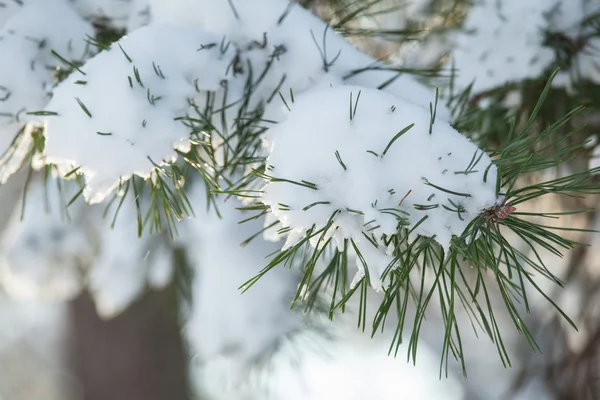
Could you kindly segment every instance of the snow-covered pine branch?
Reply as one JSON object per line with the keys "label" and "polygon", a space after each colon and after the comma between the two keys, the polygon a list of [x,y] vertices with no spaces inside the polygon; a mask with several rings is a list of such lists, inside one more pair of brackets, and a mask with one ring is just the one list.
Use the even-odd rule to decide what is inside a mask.
{"label": "snow-covered pine branch", "polygon": [[233,49],[217,46],[221,39],[198,29],[153,25],[141,28],[90,60],[57,87],[47,108],[52,115],[46,119],[46,162],[58,165],[66,164],[65,174],[75,168],[86,178],[85,199],[91,203],[101,202],[122,182],[127,180],[134,174],[148,180],[155,168],[176,162],[179,152],[190,152],[192,137],[189,126],[183,120],[192,102],[202,110],[208,105],[202,103],[210,92],[218,91],[233,57]]}
{"label": "snow-covered pine branch", "polygon": [[[45,107],[51,96],[56,70],[71,60],[83,60],[89,53],[85,37],[93,35],[92,26],[75,13],[73,9],[61,0],[30,0],[26,2],[9,1],[0,11],[0,52],[2,59],[0,66],[0,160],[0,182],[4,182],[19,168],[22,161],[29,153],[29,148],[32,144],[31,137],[32,125],[42,125],[44,120],[29,113],[41,110]],[[56,24],[55,20],[62,20],[61,26]],[[24,124],[31,124],[27,129],[23,128]],[[18,134],[19,140],[12,142]]]}
{"label": "snow-covered pine branch", "polygon": [[[276,92],[286,87],[300,94],[323,80],[348,77],[346,82],[375,87],[392,80],[385,89],[416,103],[426,105],[430,92],[415,81],[391,71],[369,69],[377,64],[375,60],[356,49],[307,11],[299,7],[288,9],[286,1],[272,0],[254,4],[243,2],[234,10],[225,2],[191,2],[176,8],[168,4],[169,11],[159,12],[153,26],[139,29],[90,60],[56,88],[48,106],[46,158],[49,164],[68,163],[86,177],[85,197],[92,202],[101,201],[122,182],[134,174],[147,180],[157,165],[171,164],[177,158],[174,150],[189,151],[190,130],[213,131],[212,146],[218,146],[217,168],[227,164],[229,155],[244,136],[242,131],[232,138],[227,136],[238,129],[242,119],[257,119],[256,115],[266,102],[277,101]],[[160,24],[168,23],[174,10],[178,13],[173,18],[200,18],[193,28],[175,27]],[[124,102],[106,102],[111,96],[128,100]],[[444,107],[440,105],[440,118],[448,117]],[[260,21],[259,25],[237,22],[238,18],[244,21]],[[162,3],[158,2],[156,8],[161,11]],[[97,151],[104,147],[112,151]]]}
{"label": "snow-covered pine branch", "polygon": [[350,86],[319,89],[285,102],[289,110],[281,121],[270,132],[272,142],[264,176],[267,182],[262,199],[281,224],[270,228],[285,230],[289,235],[283,250],[295,245],[309,233],[315,246],[323,246],[330,239],[341,250],[346,240],[351,240],[361,277],[367,272],[371,286],[382,289],[381,276],[394,264],[393,251],[401,242],[409,244],[418,236],[434,238],[448,254],[453,236],[460,236],[467,226],[486,209],[493,207],[501,202],[496,193],[496,169],[488,155],[453,129],[446,120],[436,121],[435,109],[428,110],[397,97],[376,90]]}
{"label": "snow-covered pine branch", "polygon": [[[286,244],[267,261],[258,278],[281,264],[303,272],[294,301],[316,299],[330,303],[330,317],[360,290],[359,320],[366,326],[365,304],[370,285],[382,291],[372,330],[382,327],[389,313],[396,313],[396,330],[390,352],[401,343],[409,295],[417,287],[414,324],[408,350],[415,357],[421,323],[435,293],[444,319],[443,357],[463,358],[455,312],[460,303],[485,327],[493,326],[493,308],[478,295],[486,287],[483,278],[473,287],[462,271],[469,264],[479,276],[492,274],[518,330],[530,341],[513,297],[526,298],[526,283],[535,286],[533,271],[555,280],[542,262],[521,252],[502,235],[505,228],[514,231],[532,249],[536,243],[555,255],[577,244],[551,232],[550,228],[520,220],[516,206],[547,193],[598,192],[587,183],[588,171],[523,187],[514,186],[521,175],[550,168],[573,155],[577,146],[554,150],[558,130],[575,112],[555,124],[532,129],[549,86],[545,88],[529,119],[506,129],[504,144],[488,154],[452,127],[443,97],[400,69],[365,54],[306,9],[284,0],[141,0],[118,6],[115,1],[81,0],[77,2],[28,0],[0,11],[1,30],[0,55],[16,52],[20,55],[0,65],[0,134],[7,147],[1,178],[11,175],[24,159],[34,167],[71,180],[68,205],[78,204],[79,196],[125,221],[122,231],[98,233],[107,247],[96,253],[82,245],[82,255],[56,243],[48,247],[47,262],[62,258],[68,268],[88,262],[85,276],[96,295],[100,310],[110,316],[123,308],[148,283],[168,281],[172,247],[169,241],[163,257],[145,260],[146,250],[163,246],[162,228],[172,231],[200,205],[215,213],[205,219],[213,234],[222,193],[243,199],[243,218],[256,230],[243,244],[263,235],[274,241],[287,237]],[[462,75],[457,83],[463,90],[478,73],[465,73],[465,66],[507,59],[504,54],[487,55],[462,31],[453,50]],[[551,55],[535,32],[543,21],[536,9],[535,24],[520,27],[530,39],[524,48],[535,49],[536,74],[552,65]],[[194,252],[194,240],[212,242],[202,227],[204,214],[198,213],[192,225],[181,230],[183,247]],[[14,230],[16,243],[27,242],[27,237],[49,238],[62,222],[50,219],[45,229],[37,231],[35,222]],[[93,36],[100,19],[105,26],[131,31],[112,44]],[[484,37],[502,44],[512,43],[498,15]],[[15,264],[31,262],[31,246],[21,245],[6,258]],[[508,82],[532,60],[520,59],[519,68],[505,70],[498,82]],[[211,252],[191,258],[198,269],[213,267]],[[68,16],[67,28],[50,23],[46,15]],[[474,7],[477,24],[483,21],[478,11],[492,12],[488,1]],[[346,274],[356,265],[359,271],[351,286]],[[544,139],[551,144],[538,153],[531,153]],[[119,263],[134,264],[130,272],[115,269]],[[45,272],[32,271],[33,281],[46,279]],[[134,250],[121,247],[130,233]],[[212,311],[200,305],[198,320]],[[218,280],[218,271],[203,272],[211,280]],[[495,341],[500,334],[488,328],[485,332]],[[227,263],[236,264],[241,257],[236,252]],[[231,225],[233,217],[225,213],[223,224]],[[18,268],[6,267],[11,280]],[[208,283],[200,283],[195,288],[205,292]],[[143,272],[156,264],[158,273]],[[120,288],[113,279],[129,282]],[[275,288],[277,302],[285,297]],[[257,351],[264,343],[248,345]],[[104,212],[85,210],[96,217]],[[476,302],[476,312],[465,303]],[[480,75],[477,84],[487,84]]]}

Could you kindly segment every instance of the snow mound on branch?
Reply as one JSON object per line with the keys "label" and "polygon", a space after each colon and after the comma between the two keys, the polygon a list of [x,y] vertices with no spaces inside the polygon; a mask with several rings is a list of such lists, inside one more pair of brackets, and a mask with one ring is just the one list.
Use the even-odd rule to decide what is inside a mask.
{"label": "snow mound on branch", "polygon": [[[27,122],[36,121],[36,117],[28,116],[27,112],[43,109],[50,99],[49,92],[51,84],[51,77],[36,58],[37,45],[9,33],[0,40],[0,86],[0,155],[5,155],[9,150],[16,136]],[[29,149],[27,146],[16,158],[6,159],[0,156],[0,183],[5,182],[21,164],[23,158]],[[10,161],[11,165],[6,164]]]}
{"label": "snow mound on branch", "polygon": [[[230,1],[216,0],[150,0],[153,20],[157,22],[184,24],[199,27],[226,37],[236,45],[252,63],[254,71],[262,71],[267,60],[271,60],[267,75],[260,85],[261,94],[265,99],[277,88],[287,91],[290,87],[297,93],[303,92],[331,75],[344,79],[348,83],[374,88],[384,85],[384,90],[426,107],[433,91],[418,82],[410,75],[399,72],[359,50],[312,13],[301,6],[285,0],[234,0]],[[449,118],[449,112],[444,105],[439,104],[439,118]]]}
{"label": "snow mound on branch", "polygon": [[[284,88],[292,87],[296,92],[302,92],[320,80],[330,69],[334,73],[342,69],[344,65],[368,60],[368,56],[360,52],[332,30],[327,28],[326,24],[299,5],[290,8],[290,2],[281,0],[237,1],[232,2],[211,0],[192,1],[188,0],[179,0],[180,9],[172,7],[172,2],[158,1],[153,4],[153,11],[158,19],[174,20],[199,26],[209,31],[226,37],[235,43],[253,63],[253,69],[259,72],[270,58],[272,62],[268,70],[268,74],[261,84],[261,90],[268,96],[284,78]],[[324,69],[324,58],[331,62],[331,66]],[[181,12],[185,10],[189,10],[184,18]]]}
{"label": "snow mound on branch", "polygon": [[202,91],[218,90],[231,60],[230,52],[222,52],[218,46],[198,50],[202,44],[218,43],[221,39],[194,28],[153,25],[137,30],[87,62],[81,69],[82,73],[74,73],[57,87],[47,109],[58,115],[47,118],[46,162],[79,167],[86,179],[85,198],[91,203],[100,202],[118,186],[119,182],[135,175],[148,179],[156,166],[172,162],[177,158],[176,150],[189,151],[191,129],[178,119],[186,114],[189,106],[188,100]]}
{"label": "snow mound on branch", "polygon": [[[52,50],[69,60],[81,60],[87,55],[86,35],[93,35],[93,28],[61,0],[29,0],[22,6],[15,6],[16,2],[6,2],[6,7],[1,9],[0,14],[2,29],[0,33],[0,115],[0,155],[5,153],[25,123],[40,123],[40,118],[26,113],[42,110],[50,99],[50,94],[54,81],[55,69],[60,66],[64,68],[67,65],[52,54]],[[10,160],[1,159],[0,182],[4,182],[20,165],[28,149],[13,154]],[[61,25],[55,24],[60,19]]]}
{"label": "snow mound on branch", "polygon": [[[331,218],[335,226],[329,232],[341,247],[345,238],[354,240],[369,266],[371,284],[377,288],[381,286],[379,277],[393,257],[386,255],[386,248],[380,241],[381,235],[396,235],[400,221],[413,228],[410,238],[420,235],[434,238],[447,251],[453,236],[461,234],[469,223],[484,209],[496,203],[496,169],[487,155],[444,121],[437,121],[430,126],[431,118],[429,111],[404,100],[376,90],[348,86],[315,91],[301,96],[292,103],[285,119],[271,130],[273,140],[266,173],[269,178],[261,200],[269,206],[283,226],[293,228],[285,247],[293,246],[311,227],[324,228]],[[363,264],[358,264],[359,270],[364,271]],[[366,234],[373,242],[366,240]]]}
{"label": "snow mound on branch", "polygon": [[[51,48],[66,59],[83,59],[89,45],[85,41],[87,35],[94,36],[94,31],[90,24],[84,20],[69,6],[62,0],[28,0],[20,10],[9,19],[3,27],[3,31],[13,33],[24,41],[33,42],[38,48],[39,61],[45,66],[59,65],[60,61],[51,54]],[[60,25],[56,23],[60,20]]]}
{"label": "snow mound on branch", "polygon": [[[212,121],[212,114],[195,119],[207,119],[225,133],[235,130],[239,108],[247,104],[251,113],[276,96],[278,90],[292,90],[298,94],[311,89],[325,81],[341,79],[376,88],[384,82],[389,82],[384,89],[426,108],[433,92],[409,77],[384,68],[372,70],[379,63],[350,44],[307,10],[282,0],[237,1],[232,4],[207,0],[195,2],[180,0],[174,4],[160,1],[151,2],[154,24],[135,31],[89,61],[57,87],[47,108],[48,113],[57,113],[46,118],[46,162],[60,165],[65,173],[75,168],[86,178],[84,196],[89,203],[100,203],[123,181],[135,174],[148,180],[157,167],[174,162],[178,151],[189,150],[191,131],[196,128],[197,122],[177,120],[191,111],[190,98],[200,110],[207,104],[206,91],[214,92],[217,103],[223,105],[219,118]],[[212,138],[217,161],[222,159],[221,135],[217,132]],[[181,19],[193,27],[160,25],[162,23],[181,23]],[[449,113],[440,105],[440,119]],[[234,135],[228,144],[232,147],[237,139]]]}
{"label": "snow mound on branch", "polygon": [[148,287],[161,288],[170,282],[172,271],[172,251],[168,240],[160,234],[137,238],[136,208],[133,199],[125,199],[119,212],[124,214],[117,219],[115,226],[111,228],[111,218],[103,218],[105,207],[98,205],[89,206],[80,199],[73,202],[66,211],[63,204],[77,194],[79,187],[75,181],[49,181],[47,185],[36,179],[27,190],[24,218],[21,222],[21,208],[17,207],[12,221],[3,233],[0,243],[0,282],[11,295],[18,298],[51,299],[67,300],[76,297],[84,287],[88,287],[95,301],[98,313],[105,318],[113,317],[122,311]]}
{"label": "snow mound on branch", "polygon": [[199,212],[206,209],[206,195],[203,182],[197,182],[191,189],[189,196],[191,202],[196,206],[197,217],[183,222],[180,231],[182,244],[187,250],[187,257],[195,272],[192,310],[187,329],[188,337],[198,357],[203,360],[211,359],[218,355],[235,355],[242,361],[238,367],[244,369],[249,361],[261,354],[280,336],[284,335],[299,325],[302,317],[288,309],[297,284],[298,275],[285,269],[275,269],[263,276],[251,289],[244,293],[237,289],[244,282],[258,274],[265,264],[265,256],[276,251],[280,245],[266,242],[259,236],[243,247],[241,243],[261,230],[262,220],[249,221],[240,225],[237,223],[248,216],[235,209],[241,205],[235,198],[216,202],[221,218],[211,209],[205,214]]}
{"label": "snow mound on branch", "polygon": [[38,52],[37,45],[13,34],[8,33],[3,35],[0,41],[0,52],[3,56],[0,65],[0,122],[3,126],[35,120],[36,118],[25,114],[29,111],[42,110],[50,98],[49,92],[51,88],[51,77],[45,69],[43,64],[36,57]]}
{"label": "snow mound on branch", "polygon": [[[11,6],[11,2],[7,2],[11,17],[4,23],[0,32],[0,84],[0,123],[4,123],[7,118],[13,121],[26,122],[34,118],[24,115],[28,111],[34,111],[42,109],[49,99],[49,92],[53,84],[54,73],[52,69],[58,65],[64,65],[51,53],[52,49],[66,59],[81,59],[86,53],[87,44],[85,43],[86,35],[93,35],[93,30],[90,24],[83,20],[68,6],[61,0],[31,0],[19,7]],[[55,23],[56,19],[61,21],[60,27]]]}
{"label": "snow mound on branch", "polygon": [[538,78],[554,59],[554,52],[549,48],[543,47],[543,38],[542,29],[546,27],[547,22],[545,16],[554,6],[553,2],[545,0],[531,0],[527,1],[513,0],[500,2],[493,0],[480,0],[469,9],[462,30],[458,33],[453,58],[457,69],[456,84],[458,88],[463,89],[473,82],[472,93],[477,93],[499,87],[511,82],[519,82],[528,78]]}

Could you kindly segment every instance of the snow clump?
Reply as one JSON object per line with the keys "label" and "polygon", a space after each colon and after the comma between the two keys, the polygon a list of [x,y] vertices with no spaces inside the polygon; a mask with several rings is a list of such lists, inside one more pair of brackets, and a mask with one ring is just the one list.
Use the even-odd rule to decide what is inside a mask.
{"label": "snow clump", "polygon": [[371,285],[381,288],[380,275],[392,260],[391,251],[383,243],[381,237],[395,235],[401,226],[410,229],[410,241],[417,236],[433,237],[447,253],[453,236],[460,236],[470,222],[485,209],[496,204],[496,169],[488,155],[444,121],[436,121],[427,109],[380,91],[357,87],[342,86],[315,91],[286,102],[287,115],[271,132],[272,142],[265,174],[267,181],[262,198],[283,227],[291,229],[284,249],[294,245],[310,230],[316,231],[326,227],[330,220],[333,224],[327,236],[332,236],[339,248],[343,248],[345,239],[353,240],[363,257],[357,257],[359,275],[365,273],[361,258],[367,260]]}

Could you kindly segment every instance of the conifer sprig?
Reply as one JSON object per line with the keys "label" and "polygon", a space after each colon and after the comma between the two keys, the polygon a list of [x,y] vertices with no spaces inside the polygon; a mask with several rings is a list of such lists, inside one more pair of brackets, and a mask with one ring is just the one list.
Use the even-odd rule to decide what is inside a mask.
{"label": "conifer sprig", "polygon": [[[590,175],[600,170],[585,171],[524,185],[522,178],[535,172],[552,170],[572,158],[584,145],[565,145],[565,137],[556,134],[582,108],[577,108],[540,131],[537,121],[538,114],[549,92],[552,75],[528,119],[518,128],[513,121],[504,144],[496,150],[489,152],[497,169],[497,194],[502,201],[496,205],[482,210],[459,237],[454,237],[449,250],[445,252],[433,237],[420,237],[411,241],[408,236],[423,220],[409,222],[402,210],[388,210],[399,221],[397,234],[378,238],[385,246],[394,245],[393,259],[383,274],[384,286],[383,297],[372,321],[366,322],[368,289],[370,281],[368,265],[351,239],[347,239],[341,250],[331,245],[331,231],[336,229],[334,221],[336,214],[351,210],[337,210],[323,227],[309,229],[304,237],[295,244],[272,255],[265,268],[254,278],[240,287],[247,291],[261,276],[276,267],[302,268],[304,275],[294,301],[301,302],[310,310],[320,298],[329,306],[328,314],[331,319],[355,295],[359,296],[358,326],[375,334],[391,323],[394,334],[389,353],[396,355],[408,336],[408,357],[415,363],[421,328],[429,306],[439,307],[444,324],[442,361],[439,373],[447,371],[450,358],[457,360],[467,375],[457,313],[462,307],[476,331],[483,331],[496,345],[501,362],[508,367],[511,363],[490,298],[491,286],[500,293],[507,312],[516,329],[536,351],[540,350],[521,314],[530,312],[528,295],[532,290],[540,292],[574,328],[574,324],[541,288],[538,279],[549,279],[559,285],[563,285],[543,260],[541,254],[547,252],[557,257],[581,244],[561,236],[561,231],[570,230],[533,222],[532,217],[559,217],[546,211],[526,213],[518,211],[523,203],[545,195],[579,196],[600,192],[600,188],[590,180]],[[364,263],[365,275],[348,288],[348,263],[355,258]],[[263,179],[272,180],[272,176],[266,173],[258,173]],[[261,214],[270,211],[256,204]],[[363,234],[369,239],[369,229],[366,225]],[[574,210],[569,213],[585,212],[589,210]],[[284,228],[279,230],[284,235],[289,231]],[[488,170],[492,166],[478,166]]]}

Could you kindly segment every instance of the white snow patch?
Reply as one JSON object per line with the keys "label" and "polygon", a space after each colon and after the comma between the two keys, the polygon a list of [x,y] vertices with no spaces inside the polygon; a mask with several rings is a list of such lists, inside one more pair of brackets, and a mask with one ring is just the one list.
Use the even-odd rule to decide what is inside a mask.
{"label": "white snow patch", "polygon": [[301,317],[289,309],[291,298],[297,284],[297,274],[286,269],[272,269],[246,292],[242,293],[238,287],[258,273],[265,265],[267,255],[276,251],[280,245],[266,242],[259,236],[243,247],[241,243],[261,230],[262,220],[252,221],[239,225],[239,221],[248,217],[234,208],[241,206],[234,198],[216,203],[223,218],[218,217],[214,210],[205,213],[206,196],[202,181],[192,187],[189,197],[196,210],[197,217],[184,222],[181,228],[181,243],[187,250],[187,257],[195,272],[193,291],[192,313],[187,328],[188,337],[198,357],[202,360],[210,359],[220,354],[235,354],[240,360],[239,368],[244,369],[249,361],[263,352],[278,338],[298,326]]}
{"label": "white snow patch", "polygon": [[[326,226],[332,215],[334,224],[327,237],[332,235],[339,246],[343,246],[343,239],[353,239],[369,264],[371,285],[381,287],[379,276],[391,260],[384,245],[379,242],[381,236],[397,234],[399,217],[407,219],[411,227],[420,222],[411,235],[411,240],[417,235],[432,237],[447,251],[453,236],[459,236],[470,222],[484,209],[496,203],[496,169],[487,155],[443,120],[434,122],[430,135],[430,114],[421,107],[377,90],[346,86],[311,92],[297,98],[284,120],[271,130],[272,146],[266,174],[278,179],[285,179],[293,182],[271,180],[264,189],[262,201],[270,207],[283,226],[293,230],[284,248],[294,245],[313,226],[318,230]],[[378,246],[365,240],[366,233]],[[404,130],[403,134],[393,141],[394,137]],[[358,268],[364,273],[363,265]]]}
{"label": "white snow patch", "polygon": [[542,30],[547,24],[545,16],[554,4],[546,0],[532,0],[526,1],[512,0],[499,2],[494,0],[480,0],[470,8],[463,26],[456,39],[456,47],[453,53],[453,57],[457,70],[455,83],[459,89],[464,89],[473,81],[472,93],[477,93],[498,87],[510,82],[519,82],[528,78],[538,78],[555,57],[551,48],[543,47]]}
{"label": "white snow patch", "polygon": [[[81,198],[72,203],[66,212],[63,207],[80,189],[75,181],[62,181],[50,180],[46,186],[41,180],[35,179],[28,188],[23,222],[21,219],[21,207],[15,210],[11,223],[3,234],[0,244],[0,280],[9,293],[17,298],[50,299],[66,300],[75,297],[83,287],[88,287],[95,301],[98,313],[105,318],[113,317],[122,311],[148,287],[161,288],[170,282],[173,270],[171,241],[163,235],[148,235],[137,239],[136,207],[133,198],[126,198],[122,205],[115,226],[111,229],[111,212],[104,218],[105,207],[100,205],[87,205]],[[57,186],[60,181],[61,189]]]}
{"label": "white snow patch", "polygon": [[[0,32],[0,113],[0,154],[5,154],[15,137],[27,123],[40,123],[41,118],[26,113],[42,110],[50,99],[56,68],[67,66],[50,52],[54,51],[67,60],[80,60],[90,53],[85,40],[87,35],[93,35],[93,28],[61,0],[29,0],[22,6],[15,6],[15,2],[7,2],[1,12],[3,26]],[[0,172],[0,182],[4,182],[20,165],[29,148],[25,148],[28,138],[24,138],[16,152],[12,151],[10,157],[3,157]]]}
{"label": "white snow patch", "polygon": [[123,181],[134,175],[149,178],[156,166],[172,162],[177,158],[176,150],[189,151],[191,129],[177,117],[184,117],[189,107],[188,100],[197,94],[197,90],[208,91],[219,89],[230,60],[229,53],[221,54],[218,47],[197,51],[201,45],[221,41],[199,29],[153,25],[138,29],[86,63],[81,69],[86,74],[74,73],[57,87],[47,109],[58,114],[47,119],[46,162],[80,167],[86,179],[85,198],[91,203],[101,202]]}

